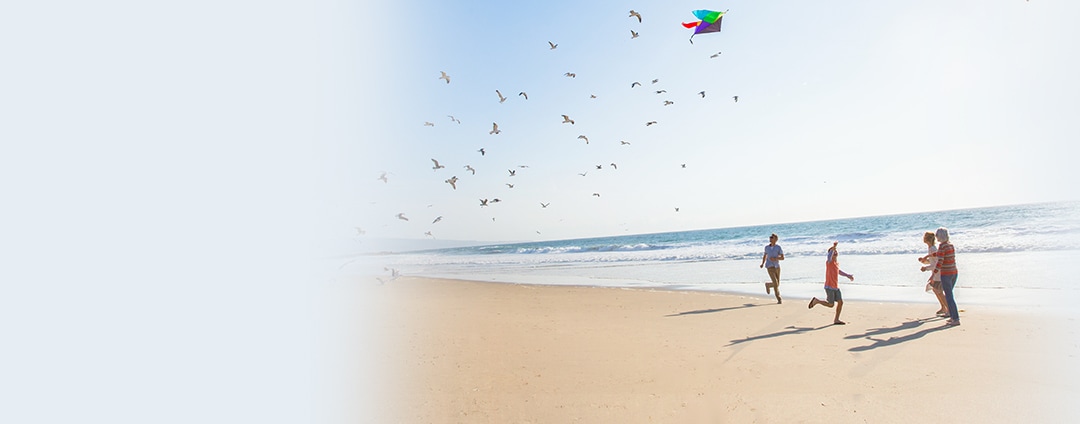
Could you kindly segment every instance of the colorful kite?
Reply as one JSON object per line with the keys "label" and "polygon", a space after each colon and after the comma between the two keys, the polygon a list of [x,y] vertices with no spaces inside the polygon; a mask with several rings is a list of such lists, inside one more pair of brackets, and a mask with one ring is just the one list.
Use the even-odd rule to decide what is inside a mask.
{"label": "colorful kite", "polygon": [[695,28],[694,34],[691,35],[690,40],[691,44],[693,36],[701,33],[720,32],[722,17],[727,11],[721,12],[706,10],[694,10],[692,13],[700,20],[692,23],[682,23],[683,26],[687,28]]}

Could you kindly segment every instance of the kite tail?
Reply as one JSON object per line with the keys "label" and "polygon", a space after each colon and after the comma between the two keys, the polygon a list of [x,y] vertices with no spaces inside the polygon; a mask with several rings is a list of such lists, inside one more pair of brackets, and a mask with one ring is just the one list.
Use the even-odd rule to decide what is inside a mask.
{"label": "kite tail", "polygon": [[686,28],[693,28],[697,26],[702,22],[700,21],[692,23],[682,23],[681,25],[685,27]]}

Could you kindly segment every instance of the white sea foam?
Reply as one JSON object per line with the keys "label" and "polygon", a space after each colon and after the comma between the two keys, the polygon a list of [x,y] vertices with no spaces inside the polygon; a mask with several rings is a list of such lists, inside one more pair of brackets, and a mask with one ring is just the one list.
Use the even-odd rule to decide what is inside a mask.
{"label": "white sea foam", "polygon": [[832,241],[840,241],[841,268],[858,276],[855,282],[841,285],[847,299],[935,302],[922,288],[929,274],[920,272],[916,258],[926,253],[922,232],[949,225],[960,271],[957,296],[961,302],[1038,305],[1046,301],[1077,300],[1080,286],[1068,272],[1068,265],[1080,262],[1080,203],[1055,203],[790,224],[671,233],[458,248],[424,252],[370,256],[366,259],[394,268],[407,275],[529,283],[719,291],[761,295],[766,273],[759,268],[765,237],[771,232],[779,233],[786,258],[781,269],[785,296],[802,297],[819,296],[824,276],[824,253]]}

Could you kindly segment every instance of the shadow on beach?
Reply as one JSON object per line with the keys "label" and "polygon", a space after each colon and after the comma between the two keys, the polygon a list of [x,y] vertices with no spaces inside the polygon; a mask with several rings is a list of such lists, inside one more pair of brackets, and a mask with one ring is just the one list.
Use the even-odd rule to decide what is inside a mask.
{"label": "shadow on beach", "polygon": [[[865,339],[873,341],[872,344],[850,348],[849,351],[856,352],[866,351],[882,347],[890,346],[920,338],[930,333],[950,328],[944,325],[925,329],[915,332],[885,339],[876,339],[874,336],[915,329],[926,323],[945,320],[944,318],[932,317],[905,322],[896,326],[870,329],[861,334],[848,335],[844,339]],[[731,346],[748,342],[790,335],[800,334],[823,329],[835,325],[828,324],[817,327],[802,327],[788,326],[784,330],[772,333],[732,340],[727,346]],[[746,304],[741,307],[736,307],[711,310],[693,311],[681,313],[682,314],[704,313],[749,307],[761,305]]]}
{"label": "shadow on beach", "polygon": [[835,325],[833,324],[828,324],[817,327],[802,327],[788,326],[785,330],[772,333],[749,337],[742,339],[731,340],[727,346],[731,346],[742,343],[759,340],[784,336],[789,335],[806,333],[807,332],[819,330]]}
{"label": "shadow on beach", "polygon": [[875,339],[873,336],[916,328],[927,322],[938,321],[944,320],[944,318],[934,317],[909,321],[894,327],[872,329],[862,334],[846,336],[845,339],[855,339],[864,338],[874,342],[867,345],[853,347],[847,350],[854,352],[861,352],[894,345],[921,338],[927,334],[951,328],[944,325],[925,329],[900,336],[892,337],[885,339]]}
{"label": "shadow on beach", "polygon": [[891,333],[904,330],[916,328],[927,322],[943,319],[938,317],[933,317],[931,318],[923,318],[909,321],[893,327],[886,327],[871,329],[862,334],[855,334],[844,337],[846,339],[852,339],[869,338],[873,336]]}
{"label": "shadow on beach", "polygon": [[703,314],[721,312],[748,308],[760,306],[763,306],[763,304],[755,304],[747,303],[740,306],[721,308],[708,309],[689,311],[681,312],[673,314],[665,315],[665,317],[669,317],[691,315]]}

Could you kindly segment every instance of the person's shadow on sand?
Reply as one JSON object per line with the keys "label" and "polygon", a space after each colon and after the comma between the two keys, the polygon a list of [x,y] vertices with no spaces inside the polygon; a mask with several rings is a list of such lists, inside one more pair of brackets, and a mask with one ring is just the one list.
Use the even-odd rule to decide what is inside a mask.
{"label": "person's shadow on sand", "polygon": [[755,304],[747,303],[740,306],[729,307],[723,308],[707,309],[690,311],[675,313],[676,314],[665,315],[665,317],[669,317],[691,315],[711,313],[742,309],[753,307],[762,306],[761,304]]}
{"label": "person's shadow on sand", "polygon": [[849,335],[844,338],[848,339],[854,339],[867,338],[878,335],[916,328],[920,326],[924,323],[933,319],[931,318],[924,318],[906,322],[893,327],[884,327],[867,330],[865,333]]}
{"label": "person's shadow on sand", "polygon": [[743,339],[731,340],[727,346],[731,346],[752,341],[778,337],[803,333],[820,330],[829,327],[833,326],[833,324],[829,324],[818,327],[801,327],[789,326],[784,330],[772,333],[755,336],[749,336]]}
{"label": "person's shadow on sand", "polygon": [[851,335],[844,337],[847,339],[858,339],[863,338],[873,341],[870,345],[858,346],[848,349],[850,352],[858,352],[867,351],[882,347],[890,346],[920,338],[930,333],[950,328],[946,326],[940,326],[928,328],[919,331],[885,339],[877,339],[873,337],[879,335],[917,328],[924,323],[943,319],[935,317],[936,318],[927,318],[906,322],[894,327],[872,329],[862,334]]}

